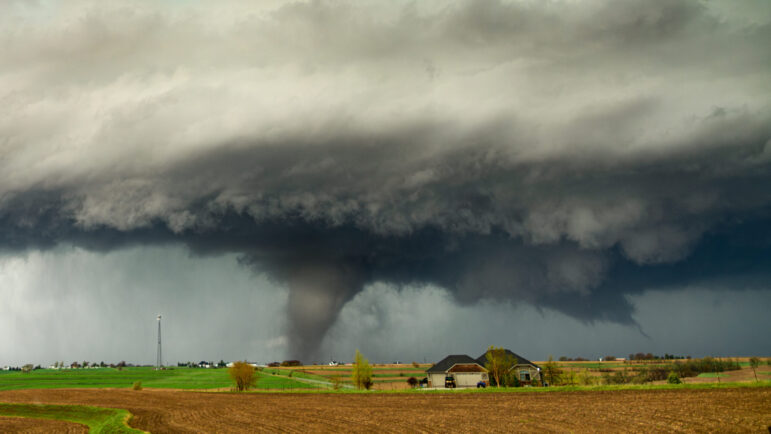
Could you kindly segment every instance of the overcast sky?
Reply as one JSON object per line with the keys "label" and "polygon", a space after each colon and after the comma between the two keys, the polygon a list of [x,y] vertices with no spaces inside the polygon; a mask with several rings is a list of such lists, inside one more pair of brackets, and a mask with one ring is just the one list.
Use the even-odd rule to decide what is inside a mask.
{"label": "overcast sky", "polygon": [[505,346],[532,360],[561,355],[591,357],[646,352],[692,355],[770,355],[771,236],[771,5],[768,1],[624,0],[392,2],[166,1],[11,1],[0,5],[0,364],[84,360],[151,362],[155,359],[155,315],[164,314],[166,361],[244,358],[257,361],[350,359],[356,347],[376,361],[435,361],[453,352],[479,355],[489,345]]}

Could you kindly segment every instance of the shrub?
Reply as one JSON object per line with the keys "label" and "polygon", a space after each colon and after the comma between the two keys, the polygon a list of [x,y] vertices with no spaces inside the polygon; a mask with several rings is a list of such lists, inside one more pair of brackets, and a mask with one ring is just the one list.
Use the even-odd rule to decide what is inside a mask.
{"label": "shrub", "polygon": [[137,391],[142,390],[142,382],[138,380],[133,383],[133,390]]}
{"label": "shrub", "polygon": [[288,377],[292,377],[294,372],[295,371],[291,371],[291,369],[288,374]]}
{"label": "shrub", "polygon": [[638,369],[636,375],[629,377],[629,381],[634,384],[642,384],[650,381],[649,376],[649,370],[643,366],[642,368]]}
{"label": "shrub", "polygon": [[418,383],[418,382],[417,378],[413,377],[411,377],[407,379],[407,383],[409,384],[411,388],[413,388],[417,387]]}
{"label": "shrub", "polygon": [[664,380],[668,378],[668,374],[666,369],[662,368],[650,368],[648,371],[648,381],[655,381]]}
{"label": "shrub", "polygon": [[671,365],[669,368],[677,373],[680,378],[691,377],[696,376],[701,373],[717,373],[725,371],[736,370],[742,369],[739,363],[731,359],[727,359],[721,360],[710,357],[706,357],[702,359],[689,359],[683,362],[678,361]]}
{"label": "shrub", "polygon": [[603,358],[604,361],[615,361],[617,357],[608,355]]}
{"label": "shrub", "polygon": [[505,387],[520,387],[521,385],[519,380],[515,372],[510,371],[503,376],[502,381]]}
{"label": "shrub", "polygon": [[597,380],[594,376],[590,375],[588,369],[584,369],[578,373],[576,380],[579,384],[584,385],[591,385],[595,384]]}
{"label": "shrub", "polygon": [[676,372],[672,371],[668,374],[667,381],[670,384],[681,384],[681,381],[679,377]]}
{"label": "shrub", "polygon": [[233,363],[233,366],[228,369],[228,373],[235,384],[236,391],[245,391],[255,386],[257,379],[257,375],[254,367],[250,364],[244,361],[238,361]]}
{"label": "shrub", "polygon": [[339,390],[342,386],[342,379],[338,376],[333,376],[335,377],[331,377],[330,381],[334,390]]}
{"label": "shrub", "polygon": [[542,374],[543,377],[550,387],[561,383],[563,373],[562,369],[558,368],[551,355],[550,355],[547,362],[543,365]]}
{"label": "shrub", "polygon": [[[415,368],[419,368],[419,364],[417,362],[413,361],[412,364],[413,367]],[[769,364],[771,364],[771,359],[769,359]]]}
{"label": "shrub", "polygon": [[615,371],[613,375],[604,374],[604,377],[607,384],[626,384],[631,380],[624,371]]}

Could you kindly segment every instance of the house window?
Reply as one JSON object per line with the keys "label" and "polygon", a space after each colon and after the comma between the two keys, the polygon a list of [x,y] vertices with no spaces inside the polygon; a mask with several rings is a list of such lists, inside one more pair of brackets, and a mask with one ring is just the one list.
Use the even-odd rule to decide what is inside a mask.
{"label": "house window", "polygon": [[530,382],[531,380],[530,371],[525,370],[521,370],[523,371],[520,371],[520,381],[526,382]]}

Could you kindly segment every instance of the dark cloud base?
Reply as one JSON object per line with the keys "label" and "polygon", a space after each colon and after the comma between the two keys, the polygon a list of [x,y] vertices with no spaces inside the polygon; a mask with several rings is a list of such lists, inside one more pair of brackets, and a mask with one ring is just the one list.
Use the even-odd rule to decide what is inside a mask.
{"label": "dark cloud base", "polygon": [[[584,250],[574,242],[564,241],[559,244],[532,246],[497,229],[487,234],[457,234],[429,226],[404,236],[376,234],[348,224],[331,227],[325,223],[289,218],[273,221],[255,221],[252,217],[232,211],[220,215],[216,226],[207,230],[175,233],[160,221],[146,228],[122,231],[107,227],[84,229],[62,211],[54,193],[37,193],[20,197],[0,215],[0,248],[8,254],[30,249],[49,249],[61,244],[71,244],[94,251],[105,252],[137,245],[184,244],[196,255],[216,255],[235,252],[240,254],[242,263],[289,287],[290,356],[311,358],[342,307],[367,284],[379,281],[397,285],[434,284],[449,289],[461,303],[472,303],[482,299],[508,300],[556,310],[585,322],[606,321],[634,325],[634,307],[626,297],[653,288],[678,288],[702,282],[731,278],[736,291],[736,281],[746,283],[746,289],[763,289],[771,272],[771,210],[762,210],[741,218],[727,218],[703,236],[687,259],[675,263],[642,265],[628,259],[618,247],[602,252]],[[550,269],[557,258],[566,257],[571,261],[589,256],[603,264],[595,283],[583,291],[561,288]],[[222,295],[227,297],[227,288],[221,288]]]}

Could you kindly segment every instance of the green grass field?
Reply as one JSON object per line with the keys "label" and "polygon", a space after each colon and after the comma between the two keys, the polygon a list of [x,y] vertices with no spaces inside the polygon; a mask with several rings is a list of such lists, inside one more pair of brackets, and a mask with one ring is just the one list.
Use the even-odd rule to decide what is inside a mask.
{"label": "green grass field", "polygon": [[[268,390],[286,390],[309,389],[327,389],[322,385],[305,383],[286,376],[280,376],[268,374],[262,374],[257,383],[257,389]],[[297,375],[297,378],[309,378]]]}
{"label": "green grass field", "polygon": [[[226,369],[177,368],[157,371],[149,367],[139,367],[120,370],[110,368],[63,370],[36,370],[27,374],[17,371],[0,371],[0,390],[63,388],[132,388],[134,381],[141,381],[144,388],[201,389],[227,388],[232,385]],[[315,388],[319,386],[298,382],[291,378],[262,375],[256,386],[261,389],[292,389]]]}
{"label": "green grass field", "polygon": [[719,378],[728,377],[728,374],[706,373],[701,373],[697,376],[700,378],[716,378],[721,377]]}
{"label": "green grass field", "polygon": [[126,424],[131,415],[127,410],[86,406],[56,405],[21,404],[8,404],[0,403],[0,416],[24,417],[26,418],[59,420],[79,423],[89,426],[89,433],[144,433],[142,431],[131,428]]}

